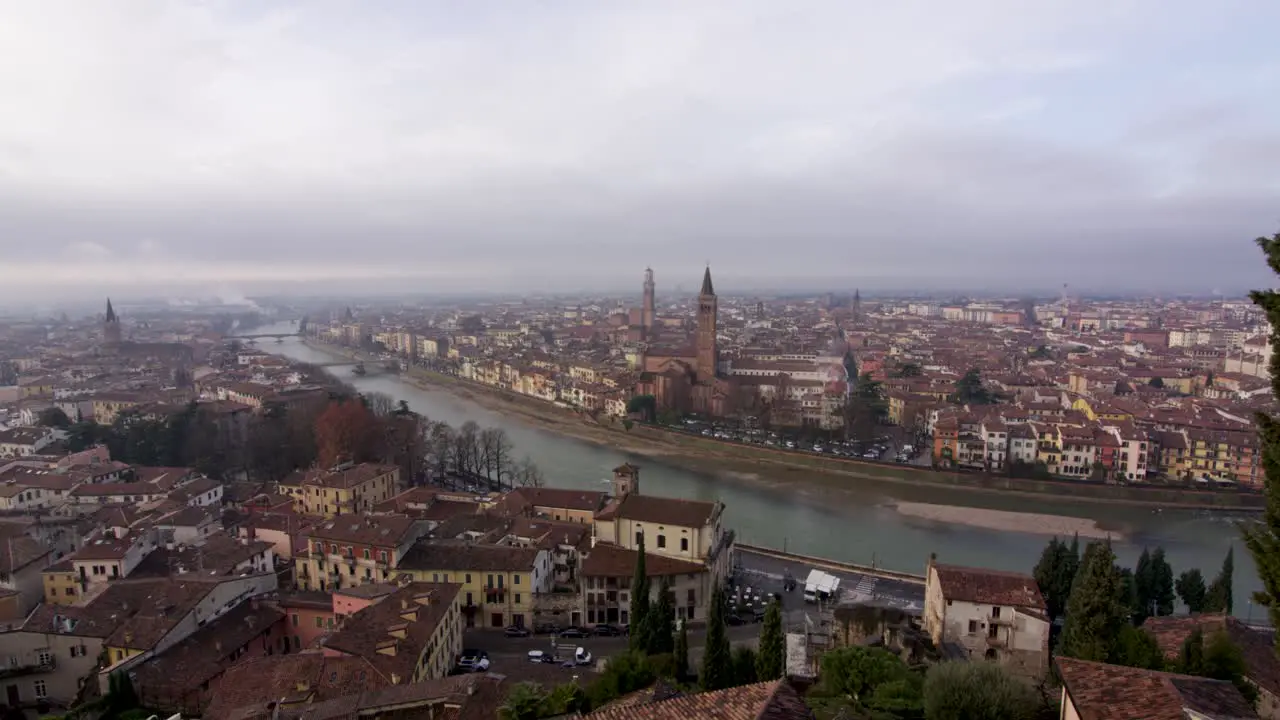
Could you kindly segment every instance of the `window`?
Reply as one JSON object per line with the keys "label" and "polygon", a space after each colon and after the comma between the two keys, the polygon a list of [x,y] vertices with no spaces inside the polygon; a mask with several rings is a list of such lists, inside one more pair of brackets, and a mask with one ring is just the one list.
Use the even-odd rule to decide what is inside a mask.
{"label": "window", "polygon": [[53,661],[51,651],[46,648],[37,651],[38,665],[50,665]]}
{"label": "window", "polygon": [[42,699],[47,698],[47,688],[45,680],[37,680],[33,682],[33,689],[37,699]]}
{"label": "window", "polygon": [[689,549],[689,542],[688,538],[681,538],[681,543],[680,547],[681,551],[687,552]]}
{"label": "window", "polygon": [[371,557],[371,550],[367,548],[366,547],[363,551],[363,558],[367,560],[372,558]]}
{"label": "window", "polygon": [[317,628],[323,628],[323,618],[320,616],[315,616],[315,624]]}
{"label": "window", "polygon": [[644,540],[644,535],[642,530],[637,530],[635,534],[635,543],[638,545],[642,544]]}
{"label": "window", "polygon": [[1001,608],[998,606],[992,606],[991,616],[994,620],[1000,618],[1000,612]]}
{"label": "window", "polygon": [[65,587],[64,590],[64,595],[69,596],[75,596],[75,589],[72,587]]}
{"label": "window", "polygon": [[658,548],[666,548],[666,540],[664,534],[658,534],[657,537],[657,541],[656,543]]}
{"label": "window", "polygon": [[976,620],[970,620],[968,624],[968,632],[972,634],[977,632],[978,628],[978,624]]}
{"label": "window", "polygon": [[296,628],[299,626],[299,615],[295,613],[291,616],[292,626]]}
{"label": "window", "polygon": [[515,593],[514,596],[514,602],[517,604],[521,603],[521,594],[519,593]]}
{"label": "window", "polygon": [[521,583],[519,574],[514,574],[513,577],[513,584],[516,585],[520,585]]}
{"label": "window", "polygon": [[470,584],[472,581],[472,577],[470,573],[466,573],[468,574],[465,574],[465,583]]}

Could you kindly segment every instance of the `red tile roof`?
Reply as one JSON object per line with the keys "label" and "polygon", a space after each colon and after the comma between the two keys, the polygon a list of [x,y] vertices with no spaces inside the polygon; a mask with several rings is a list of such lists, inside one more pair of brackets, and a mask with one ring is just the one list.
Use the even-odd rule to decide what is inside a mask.
{"label": "red tile roof", "polygon": [[1246,719],[1258,718],[1256,713],[1231,682],[1058,657],[1055,661],[1067,695],[1081,720],[1186,720],[1188,710],[1217,720]]}
{"label": "red tile roof", "polygon": [[937,574],[944,596],[947,600],[984,604],[1019,607],[1044,611],[1046,607],[1043,597],[1033,577],[1022,573],[938,564],[934,564],[933,569]]}
{"label": "red tile roof", "polygon": [[792,687],[784,679],[715,691],[680,696],[648,703],[602,708],[586,716],[596,720],[740,720],[808,720],[813,714]]}

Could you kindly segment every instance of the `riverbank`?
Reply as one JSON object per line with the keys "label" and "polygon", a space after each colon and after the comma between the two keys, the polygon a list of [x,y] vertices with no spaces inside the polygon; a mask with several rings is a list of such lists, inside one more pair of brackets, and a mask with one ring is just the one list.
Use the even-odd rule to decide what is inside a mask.
{"label": "riverbank", "polygon": [[[1174,509],[1198,509],[1235,512],[1256,512],[1261,510],[1261,497],[1245,493],[1203,491],[1171,487],[1124,486],[1053,480],[1026,480],[997,475],[940,471],[912,466],[875,463],[722,441],[634,423],[629,431],[620,419],[608,419],[598,422],[585,415],[531,397],[415,367],[398,376],[404,381],[426,391],[444,391],[491,411],[518,417],[520,421],[540,430],[612,448],[643,457],[678,460],[682,466],[725,479],[787,489],[805,495],[830,495],[833,500],[852,483],[889,483],[952,489],[976,495],[1068,499],[1074,502]],[[372,361],[376,358],[314,341],[304,341],[316,351]]]}
{"label": "riverbank", "polygon": [[1077,535],[1081,538],[1123,540],[1123,536],[1119,531],[1103,529],[1096,521],[1075,517],[995,510],[924,503],[898,502],[893,505],[897,512],[909,518],[999,531],[1065,537]]}

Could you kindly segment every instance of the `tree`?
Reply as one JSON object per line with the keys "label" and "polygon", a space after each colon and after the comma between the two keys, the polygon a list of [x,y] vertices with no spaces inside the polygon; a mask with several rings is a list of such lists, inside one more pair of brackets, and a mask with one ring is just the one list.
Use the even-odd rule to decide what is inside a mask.
{"label": "tree", "polygon": [[637,414],[644,422],[653,422],[656,418],[656,397],[651,394],[642,394],[632,396],[628,401],[626,408],[627,414]]}
{"label": "tree", "polygon": [[647,616],[648,648],[648,655],[671,654],[674,650],[675,616],[674,600],[669,577],[661,576],[658,596],[656,604],[652,605]]}
{"label": "tree", "polygon": [[455,468],[458,472],[468,474],[478,474],[480,470],[480,427],[476,422],[468,420],[459,427],[455,440],[454,456],[455,460]]}
{"label": "tree", "polygon": [[994,403],[994,398],[984,385],[981,376],[980,369],[974,368],[967,371],[965,375],[956,382],[956,389],[951,397],[952,401],[958,404],[985,405]]}
{"label": "tree", "polygon": [[61,408],[54,406],[43,410],[38,414],[37,424],[46,427],[53,427],[63,429],[67,428],[72,424],[66,413]]}
{"label": "tree", "polygon": [[1224,559],[1221,570],[1207,589],[1204,611],[1211,612],[1232,613],[1234,604],[1233,599],[1234,549],[1230,547]]}
{"label": "tree", "polygon": [[1118,639],[1115,664],[1154,670],[1164,670],[1166,665],[1164,654],[1154,636],[1145,630],[1129,625],[1124,625]]}
{"label": "tree", "polygon": [[638,536],[637,554],[631,590],[629,617],[629,645],[633,652],[646,653],[651,645],[650,632],[650,583],[646,568],[646,557],[643,533]]}
{"label": "tree", "polygon": [[1199,569],[1193,569],[1182,572],[1176,583],[1176,593],[1192,614],[1199,613],[1204,610],[1206,598],[1206,587],[1204,578]]}
{"label": "tree", "polygon": [[377,417],[385,417],[393,413],[396,409],[396,404],[393,398],[389,395],[379,392],[364,393],[359,396],[368,409]]}
{"label": "tree", "polygon": [[1060,642],[1059,653],[1064,656],[1099,662],[1112,662],[1117,655],[1117,647],[1121,629],[1129,623],[1129,609],[1124,601],[1121,574],[1115,563],[1115,557],[1109,545],[1101,542],[1091,542],[1085,551],[1081,569],[1071,591],[1066,610],[1066,619]]}
{"label": "tree", "polygon": [[502,720],[537,720],[542,717],[548,693],[536,682],[522,682],[515,685],[508,694],[505,702],[499,710],[499,715]]}
{"label": "tree", "polygon": [[511,471],[511,478],[514,485],[522,487],[545,487],[545,479],[537,465],[526,455],[515,463]]}
{"label": "tree", "polygon": [[1184,640],[1180,648],[1179,659],[1177,663],[1178,672],[1190,675],[1202,675],[1204,668],[1204,643],[1203,632],[1200,627],[1196,627]]}
{"label": "tree", "polygon": [[1044,598],[1050,618],[1062,617],[1079,564],[1077,552],[1054,536],[1049,542],[1043,551],[1040,559],[1033,571],[1033,575]]}
{"label": "tree", "polygon": [[650,685],[656,678],[647,658],[641,653],[628,652],[611,657],[604,670],[586,690],[586,694],[591,707],[597,707],[607,702],[639,689]]}
{"label": "tree", "polygon": [[332,467],[344,461],[363,462],[375,459],[379,428],[377,419],[365,404],[357,398],[331,402],[316,420],[314,429],[317,448],[317,459],[322,467]]}
{"label": "tree", "polygon": [[1133,571],[1134,588],[1136,599],[1135,605],[1136,615],[1135,621],[1139,624],[1153,613],[1152,609],[1154,596],[1153,583],[1153,571],[1151,559],[1151,554],[1148,549],[1144,547],[1136,564]]}
{"label": "tree", "polygon": [[883,648],[855,645],[832,650],[822,655],[819,682],[826,693],[833,696],[847,696],[860,701],[883,684],[900,679],[906,675],[908,670],[904,662],[897,656]]}
{"label": "tree", "polygon": [[483,464],[486,476],[496,480],[500,484],[512,474],[511,460],[512,444],[504,429],[495,427],[482,430],[480,434],[480,441],[483,457]]}
{"label": "tree", "polygon": [[1255,704],[1258,696],[1256,687],[1246,679],[1247,669],[1241,650],[1224,630],[1215,631],[1206,642],[1202,628],[1197,627],[1187,637],[1182,644],[1176,670],[1181,673],[1232,682],[1246,699]]}
{"label": "tree", "polygon": [[1159,376],[1153,376],[1148,383],[1150,387],[1160,389],[1164,388],[1164,383],[1163,379]]}
{"label": "tree", "polygon": [[1038,708],[1038,700],[1035,692],[1030,686],[1008,674],[1000,665],[987,662],[945,662],[931,668],[926,675],[923,688],[924,713],[927,720],[1029,720],[1035,716]]}
{"label": "tree", "polygon": [[702,689],[708,691],[731,687],[733,682],[730,646],[725,623],[725,609],[726,603],[723,589],[717,585],[713,591],[708,617],[702,666],[699,678]]}
{"label": "tree", "polygon": [[1154,604],[1156,616],[1165,616],[1172,615],[1174,610],[1175,595],[1173,569],[1166,558],[1164,549],[1158,546],[1151,556],[1150,582],[1151,600]]}
{"label": "tree", "polygon": [[679,681],[684,681],[689,675],[689,648],[687,632],[687,621],[681,621],[676,639],[674,653],[674,672],[675,678]]}
{"label": "tree", "polygon": [[917,377],[923,374],[921,367],[915,363],[908,362],[899,365],[895,373],[895,377],[902,378]]}
{"label": "tree", "polygon": [[733,680],[732,686],[737,686],[757,683],[757,673],[756,669],[757,659],[756,653],[748,647],[742,646],[733,649],[731,660]]}
{"label": "tree", "polygon": [[785,635],[783,631],[781,605],[775,598],[767,608],[761,630],[759,641],[759,651],[757,659],[757,676],[762,680],[770,680],[782,678],[785,668]]}

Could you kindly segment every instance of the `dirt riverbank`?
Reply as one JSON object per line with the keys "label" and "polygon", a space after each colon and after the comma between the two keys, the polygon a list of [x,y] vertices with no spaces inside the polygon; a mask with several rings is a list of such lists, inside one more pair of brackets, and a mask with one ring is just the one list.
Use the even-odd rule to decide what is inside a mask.
{"label": "dirt riverbank", "polygon": [[894,504],[895,509],[906,517],[948,524],[961,525],[1005,532],[1013,532],[1064,537],[1077,535],[1082,538],[1122,540],[1123,536],[1117,532],[1104,529],[1095,521],[1076,517],[1005,511],[924,503],[900,502]]}

